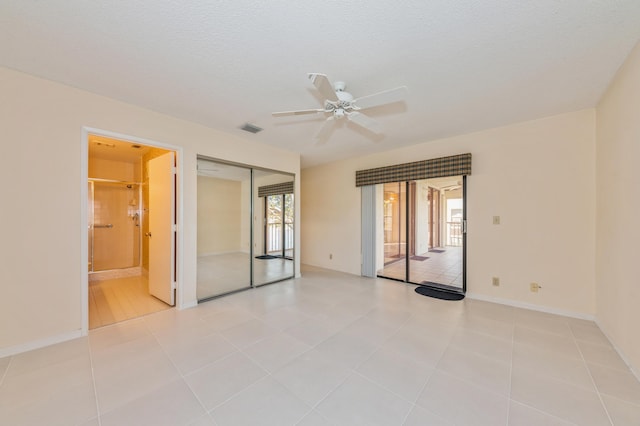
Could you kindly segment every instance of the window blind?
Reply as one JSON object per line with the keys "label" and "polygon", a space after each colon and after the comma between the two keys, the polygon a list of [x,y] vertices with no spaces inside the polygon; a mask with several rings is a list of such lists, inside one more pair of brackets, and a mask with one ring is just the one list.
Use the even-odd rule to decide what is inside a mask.
{"label": "window blind", "polygon": [[426,160],[383,167],[356,171],[356,187],[393,182],[409,181],[450,176],[471,175],[471,153],[456,155]]}
{"label": "window blind", "polygon": [[264,197],[274,195],[288,194],[292,194],[294,191],[294,181],[290,181],[276,184],[262,186],[258,188],[258,197]]}

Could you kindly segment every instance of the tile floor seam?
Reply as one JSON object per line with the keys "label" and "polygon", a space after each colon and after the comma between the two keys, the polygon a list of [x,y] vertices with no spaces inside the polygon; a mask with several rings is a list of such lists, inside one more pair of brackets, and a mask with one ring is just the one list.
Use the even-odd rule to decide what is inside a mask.
{"label": "tile floor seam", "polygon": [[429,409],[418,404],[420,397],[425,391],[428,385],[433,377],[438,365],[451,342],[454,336],[451,336],[449,341],[440,354],[438,359],[434,365],[433,370],[418,393],[415,399],[412,403],[417,406],[430,412],[432,412]]}
{"label": "tile floor seam", "polygon": [[622,399],[616,396],[604,393],[606,394],[602,394],[604,395],[608,398],[613,399],[619,402],[626,404],[631,405],[640,409],[640,402],[638,403],[627,401],[629,400]]}
{"label": "tile floor seam", "polygon": [[564,418],[558,416],[554,414],[547,412],[535,407],[528,404],[524,402],[509,398],[509,403],[513,402],[524,406],[532,410],[545,416],[551,417],[560,421],[564,423],[567,423],[571,425],[580,426],[580,425]]}
{"label": "tile floor seam", "polygon": [[15,358],[15,356],[10,356],[9,359],[9,361],[1,378],[0,379],[0,387],[3,385],[4,381],[7,376],[9,372],[9,370]]}
{"label": "tile floor seam", "polygon": [[209,415],[214,411],[231,400],[244,391],[253,386],[257,383],[263,380],[268,377],[271,377],[271,374],[265,369],[258,365],[258,367],[265,371],[267,374],[261,377],[255,381],[249,384],[238,391],[232,394],[227,398],[215,405],[210,409],[205,409]]}
{"label": "tile floor seam", "polygon": [[600,390],[586,361],[583,354],[579,344],[577,342],[573,329],[570,327],[571,334],[573,341],[577,348],[584,366],[585,367],[593,385],[595,389],[596,394],[602,406],[609,421],[611,426],[615,425],[614,424],[608,409],[605,403]]}
{"label": "tile floor seam", "polygon": [[[468,380],[461,377],[453,373],[450,373],[437,367],[439,366],[448,350],[451,348],[455,350],[459,350],[472,353],[473,355],[477,356],[486,360],[495,361],[499,362],[501,364],[507,364],[507,362],[495,359],[495,358],[474,350],[470,350],[466,351],[453,343],[452,344],[453,334],[444,349],[439,359],[434,366],[434,369],[438,369],[440,371],[448,374],[452,376],[470,383],[474,383]],[[483,385],[475,384],[478,387],[487,388]],[[497,392],[493,391],[491,392],[498,394]],[[513,355],[510,362],[512,363]]]}
{"label": "tile floor seam", "polygon": [[507,396],[508,400],[506,422],[506,426],[508,426],[510,418],[511,412],[512,391],[513,377],[513,365],[515,346],[515,325],[512,329],[511,338],[511,352],[509,374],[509,380]]}
{"label": "tile floor seam", "polygon": [[[586,361],[586,358],[585,361],[585,365],[592,364],[599,367],[606,368],[617,371],[618,372],[630,372],[630,367],[625,364],[626,369],[625,367],[624,369],[609,365],[602,362],[596,361]],[[632,371],[631,374],[633,374]]]}
{"label": "tile floor seam", "polygon": [[[356,373],[355,370],[351,369],[350,370],[349,374],[347,374],[343,380],[330,391],[325,394],[323,398],[322,398],[312,407],[312,411],[316,410],[325,400],[345,384],[350,377],[355,373]],[[325,416],[321,414],[324,418]],[[329,420],[331,419],[326,419]]]}
{"label": "tile floor seam", "polygon": [[358,364],[352,369],[355,371],[364,364],[383,348],[383,346],[399,333],[400,329],[410,320],[411,316],[400,325],[380,344],[367,356]]}
{"label": "tile floor seam", "polygon": [[[190,385],[186,378],[185,374],[179,369],[170,355],[167,351],[159,341],[153,330],[149,330],[158,344],[162,351],[169,360],[171,364],[177,372],[179,376],[182,381],[187,387],[191,393],[199,403],[203,410],[207,415],[209,414],[207,409],[205,405]],[[158,387],[157,389],[167,385],[168,383]],[[234,354],[229,354],[230,356]],[[210,363],[206,365],[210,365]]]}
{"label": "tile floor seam", "polygon": [[490,360],[498,362],[502,364],[512,364],[513,360],[513,355],[509,361],[501,360],[493,356],[488,355],[480,351],[473,349],[464,348],[452,342],[447,347],[445,350],[445,354],[449,349],[452,349],[460,351],[465,352],[465,354],[471,354],[477,356],[486,360]]}
{"label": "tile floor seam", "polygon": [[[242,354],[260,369],[264,371],[266,374],[243,388],[226,399],[218,404],[214,406],[209,410],[205,409],[209,414],[232,399],[236,397],[236,396],[252,386],[268,377],[270,377],[283,386],[273,375],[271,371],[264,367],[259,363],[255,359],[238,347],[231,342],[230,343],[238,349],[238,353]],[[216,361],[207,365],[211,365],[223,360],[231,357],[238,354],[237,353],[233,353]],[[191,374],[196,373],[195,372],[189,373]],[[305,351],[305,353],[309,351]]]}
{"label": "tile floor seam", "polygon": [[87,348],[90,364],[91,376],[93,388],[94,397],[96,406],[96,417],[98,422],[98,426],[101,426],[101,416],[100,407],[98,399],[94,368],[93,361],[93,355],[91,350],[90,343],[87,336]]}
{"label": "tile floor seam", "polygon": [[[298,400],[306,406],[310,406],[310,405],[297,396],[281,383],[270,373],[265,369],[264,369],[268,374],[260,378],[247,386],[243,388],[226,399],[218,404],[214,406],[209,410],[205,409],[216,425],[217,423],[211,414],[216,410],[230,401],[243,392],[254,386],[260,382],[265,380],[268,378],[272,379],[282,386]],[[302,416],[296,423],[298,423],[311,412],[316,408],[311,407],[311,409]]]}
{"label": "tile floor seam", "polygon": [[396,397],[404,401],[409,403],[411,405],[415,405],[412,401],[390,389],[376,380],[372,379],[356,370],[353,370],[353,373],[356,374],[365,380],[373,384],[390,393]]}
{"label": "tile floor seam", "polygon": [[487,392],[504,399],[510,400],[509,397],[499,393],[484,386],[475,383],[468,380],[455,375],[441,369],[435,368],[440,373],[465,383],[470,386],[477,389]]}

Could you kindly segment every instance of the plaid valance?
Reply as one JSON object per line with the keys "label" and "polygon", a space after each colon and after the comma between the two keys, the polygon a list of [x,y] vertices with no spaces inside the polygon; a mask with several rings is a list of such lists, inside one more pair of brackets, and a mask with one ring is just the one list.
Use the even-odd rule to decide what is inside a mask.
{"label": "plaid valance", "polygon": [[294,192],[294,181],[290,181],[276,184],[262,186],[258,188],[258,197],[264,197],[272,195],[291,194]]}
{"label": "plaid valance", "polygon": [[457,155],[401,164],[371,169],[356,171],[356,187],[392,182],[409,181],[450,176],[467,175],[471,175],[471,153]]}

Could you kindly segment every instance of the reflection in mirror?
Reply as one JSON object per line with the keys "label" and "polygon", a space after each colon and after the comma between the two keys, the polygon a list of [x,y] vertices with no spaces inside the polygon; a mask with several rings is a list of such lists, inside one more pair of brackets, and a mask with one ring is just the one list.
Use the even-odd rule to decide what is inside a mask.
{"label": "reflection in mirror", "polygon": [[253,240],[254,257],[253,262],[253,279],[254,287],[294,277],[294,198],[293,191],[295,178],[291,175],[259,170],[254,170],[254,188],[253,203],[254,207]]}
{"label": "reflection in mirror", "polygon": [[198,162],[197,193],[197,298],[200,301],[223,294],[251,287],[250,231],[251,215],[251,169],[199,158]]}

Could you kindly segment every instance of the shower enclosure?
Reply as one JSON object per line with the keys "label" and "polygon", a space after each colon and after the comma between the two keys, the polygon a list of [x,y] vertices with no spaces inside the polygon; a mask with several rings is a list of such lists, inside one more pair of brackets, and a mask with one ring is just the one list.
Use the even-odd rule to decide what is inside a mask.
{"label": "shower enclosure", "polygon": [[135,268],[134,272],[139,273],[141,254],[141,189],[140,183],[115,181],[103,179],[90,179],[88,183],[88,217],[89,257],[88,272],[93,273],[114,270],[124,270]]}

